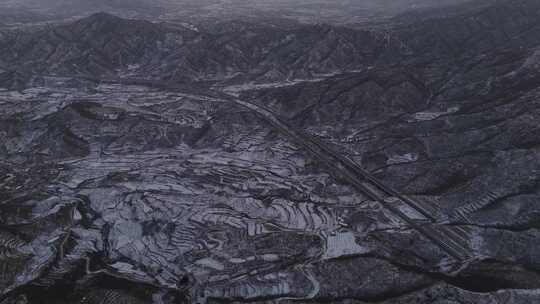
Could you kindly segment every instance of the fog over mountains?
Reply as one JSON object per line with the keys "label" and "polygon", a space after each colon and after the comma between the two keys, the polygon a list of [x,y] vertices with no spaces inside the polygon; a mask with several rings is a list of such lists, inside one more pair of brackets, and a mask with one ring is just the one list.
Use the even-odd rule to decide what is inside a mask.
{"label": "fog over mountains", "polygon": [[305,6],[338,6],[361,7],[371,9],[387,9],[423,7],[431,7],[451,5],[457,3],[471,1],[469,0],[455,0],[453,1],[447,0],[438,1],[432,0],[338,0],[330,2],[319,0],[269,0],[265,1],[259,0],[203,0],[199,1],[191,0],[180,0],[176,1],[164,0],[158,0],[154,1],[146,0],[91,0],[87,1],[77,0],[70,1],[64,0],[45,0],[41,1],[33,0],[3,0],[2,3],[8,4],[14,6],[20,6],[46,8],[62,7],[61,6],[85,8],[91,6],[101,6],[122,7],[129,8],[143,5],[152,6],[202,6],[219,4],[231,6],[231,10],[236,6],[240,6],[251,5],[255,7],[263,6],[270,8],[291,8]]}
{"label": "fog over mountains", "polygon": [[194,15],[199,17],[208,16],[224,18],[223,17],[259,16],[263,14],[281,14],[285,16],[294,17],[306,21],[314,21],[334,23],[341,22],[352,22],[363,21],[367,18],[375,17],[390,16],[412,9],[421,9],[446,6],[467,2],[470,0],[337,0],[333,1],[313,0],[203,0],[199,1],[183,0],[95,0],[88,1],[76,0],[71,1],[63,0],[3,0],[1,4],[3,7],[22,8],[35,12],[39,12],[65,16],[76,14],[87,14],[91,12],[105,11],[126,14],[173,16],[193,17]]}
{"label": "fog over mountains", "polygon": [[404,1],[51,1],[0,1],[0,304],[175,304],[292,303],[381,304],[540,304],[540,2],[536,0]]}

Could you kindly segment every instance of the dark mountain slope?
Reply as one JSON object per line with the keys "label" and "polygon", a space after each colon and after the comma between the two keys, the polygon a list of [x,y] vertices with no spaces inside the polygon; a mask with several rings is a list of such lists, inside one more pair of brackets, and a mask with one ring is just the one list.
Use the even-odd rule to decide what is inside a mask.
{"label": "dark mountain slope", "polygon": [[[405,60],[394,66],[380,64],[367,71],[342,75],[312,83],[303,83],[291,86],[245,92],[242,97],[271,107],[297,125],[334,143],[340,151],[347,151],[386,182],[407,193],[442,196],[449,209],[474,203],[482,193],[496,189],[502,197],[491,211],[495,214],[505,214],[515,204],[524,210],[530,208],[515,202],[511,197],[525,195],[538,181],[540,130],[537,123],[540,119],[540,4],[535,1],[498,2],[481,10],[445,18],[428,19],[400,31],[402,42],[408,45],[411,52]],[[514,217],[500,218],[478,217],[479,223],[514,229],[534,223],[535,219],[521,213]],[[534,207],[530,211],[535,214],[539,210]]]}
{"label": "dark mountain slope", "polygon": [[[202,36],[201,41],[172,53],[167,61],[163,62],[168,68],[174,67],[180,69],[186,68],[201,75],[212,76],[216,79],[228,78],[236,75],[245,80],[264,80],[268,81],[283,80],[290,78],[310,78],[317,74],[323,74],[348,70],[362,67],[376,58],[376,50],[382,43],[377,36],[367,32],[321,25],[315,26],[303,26],[293,29],[280,29],[248,26],[238,27],[237,31],[212,33]],[[227,27],[237,25],[227,23],[222,26]]]}
{"label": "dark mountain slope", "polygon": [[8,35],[1,40],[0,47],[4,54],[4,68],[30,73],[87,74],[94,76],[114,73],[119,69],[125,71],[130,64],[137,64],[137,70],[131,72],[136,74],[168,79],[204,79],[221,80],[236,77],[253,80],[283,80],[289,78],[310,78],[317,74],[325,74],[360,68],[373,61],[378,55],[378,51],[385,43],[381,36],[371,32],[324,25],[307,25],[285,28],[262,26],[239,22],[225,22],[214,30],[199,32],[177,26],[159,25],[148,22],[123,19],[106,14],[100,13],[73,23],[47,29],[36,33]]}
{"label": "dark mountain slope", "polygon": [[514,60],[507,54],[504,59],[517,61],[540,42],[540,4],[530,0],[498,2],[487,7],[464,9],[462,13],[440,17],[422,18],[410,23],[398,22],[393,29],[360,30],[326,25],[303,25],[279,27],[272,25],[256,25],[248,22],[230,21],[195,30],[180,26],[125,19],[102,13],[96,14],[73,23],[50,28],[34,33],[8,33],[0,37],[0,49],[4,55],[0,63],[5,70],[15,70],[20,73],[35,74],[131,75],[178,81],[193,80],[209,80],[241,82],[250,81],[281,81],[289,79],[312,78],[319,75],[363,69],[369,66],[403,65],[420,66],[428,82],[443,80],[455,65],[473,64],[486,54],[503,52],[514,53],[519,57]]}
{"label": "dark mountain slope", "polygon": [[29,34],[21,34],[1,45],[4,56],[3,61],[10,64],[13,69],[21,70],[26,72],[45,73],[75,74],[79,73],[97,75],[113,73],[115,69],[138,61],[151,54],[151,50],[155,49],[157,41],[162,38],[163,34],[159,27],[149,22],[120,19],[111,15],[100,13],[73,23],[52,28]]}
{"label": "dark mountain slope", "polygon": [[407,26],[398,25],[396,29],[399,37],[413,53],[413,56],[418,57],[423,54],[430,53],[434,56],[443,57],[458,57],[464,55],[477,55],[495,50],[526,48],[540,44],[540,2],[532,0],[519,0],[517,1],[498,1],[494,4],[486,6],[474,7],[464,6],[461,13],[428,18],[413,23]]}
{"label": "dark mountain slope", "polygon": [[[72,23],[50,28],[34,33],[24,33],[7,35],[0,40],[3,53],[4,68],[26,73],[113,75],[119,72],[126,73],[128,65],[137,65],[128,71],[132,74],[177,80],[221,80],[235,78],[239,81],[244,80],[273,81],[294,78],[311,78],[319,74],[335,73],[364,68],[369,65],[394,63],[402,60],[407,56],[430,60],[423,53],[437,54],[438,57],[459,56],[462,50],[456,50],[454,45],[462,45],[469,40],[468,52],[477,52],[506,42],[505,38],[485,36],[485,28],[495,33],[501,32],[500,27],[511,34],[524,31],[525,27],[534,26],[536,12],[528,11],[528,22],[513,24],[514,17],[521,12],[515,8],[500,22],[485,25],[483,19],[491,20],[496,12],[486,11],[480,15],[426,20],[390,32],[380,31],[364,31],[326,25],[304,25],[282,28],[235,21],[225,22],[198,32],[186,28],[119,18],[102,12]],[[483,40],[473,35],[480,35]]]}

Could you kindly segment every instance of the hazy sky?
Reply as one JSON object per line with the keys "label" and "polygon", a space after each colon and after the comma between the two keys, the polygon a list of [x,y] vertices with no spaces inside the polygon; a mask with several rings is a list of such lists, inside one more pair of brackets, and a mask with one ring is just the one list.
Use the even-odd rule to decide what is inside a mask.
{"label": "hazy sky", "polygon": [[124,13],[128,15],[135,10],[139,14],[176,14],[180,17],[189,16],[212,16],[217,17],[231,15],[241,16],[258,12],[271,12],[275,14],[280,12],[291,15],[302,16],[308,19],[312,17],[322,17],[324,22],[331,22],[335,18],[337,23],[339,19],[345,22],[354,21],[350,18],[361,18],[369,16],[370,12],[387,15],[393,15],[410,9],[439,6],[479,0],[0,0],[0,6],[5,7],[22,7],[43,13],[59,15],[83,15],[99,11],[108,11],[120,15]]}
{"label": "hazy sky", "polygon": [[70,6],[81,6],[85,7],[94,5],[129,6],[140,6],[142,3],[153,6],[169,5],[174,6],[185,5],[185,4],[202,6],[215,4],[228,5],[247,5],[251,4],[256,5],[269,5],[294,7],[311,4],[325,5],[329,6],[336,5],[349,5],[352,7],[382,7],[427,6],[445,5],[467,1],[468,0],[0,0],[0,3],[5,4],[47,7]]}

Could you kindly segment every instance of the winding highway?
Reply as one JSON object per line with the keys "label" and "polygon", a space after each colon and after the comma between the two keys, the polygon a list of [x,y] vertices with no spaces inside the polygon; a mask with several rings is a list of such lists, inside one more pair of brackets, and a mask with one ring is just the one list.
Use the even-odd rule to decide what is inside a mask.
{"label": "winding highway", "polygon": [[[282,133],[305,148],[319,161],[336,174],[370,199],[379,203],[385,208],[436,245],[443,251],[458,262],[463,262],[473,258],[472,251],[469,245],[469,238],[466,231],[458,227],[452,227],[440,224],[436,216],[438,212],[435,208],[427,206],[408,197],[385,185],[351,159],[333,150],[326,144],[303,131],[296,130],[283,120],[273,111],[264,106],[240,99],[234,96],[221,91],[209,90],[205,85],[179,84],[163,81],[123,78],[97,78],[78,75],[69,76],[100,83],[131,85],[141,85],[160,89],[176,91],[187,91],[191,94],[201,96],[209,100],[233,102],[254,112]],[[413,218],[402,211],[396,203],[395,198],[421,215],[424,219]]]}
{"label": "winding highway", "polygon": [[[295,130],[282,120],[271,110],[263,106],[239,99],[229,95],[230,100],[255,112],[281,132],[305,148],[321,162],[362,193],[372,200],[376,201],[396,216],[416,230],[457,261],[464,261],[472,258],[471,251],[468,244],[468,238],[465,231],[459,229],[438,224],[433,210],[429,210],[420,203],[399,193],[393,189],[386,186],[349,158],[334,151],[326,145],[305,132]],[[423,216],[426,220],[421,222],[412,218],[399,209],[394,203],[389,202],[389,198],[396,198]]]}

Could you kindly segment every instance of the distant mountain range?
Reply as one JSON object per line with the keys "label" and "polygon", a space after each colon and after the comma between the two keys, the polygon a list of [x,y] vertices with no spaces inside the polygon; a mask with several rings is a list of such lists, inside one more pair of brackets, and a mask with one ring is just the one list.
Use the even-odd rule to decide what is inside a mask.
{"label": "distant mountain range", "polygon": [[526,53],[526,49],[539,44],[540,5],[536,0],[504,1],[488,7],[465,5],[449,16],[439,16],[428,10],[425,18],[418,15],[402,15],[388,22],[386,26],[367,29],[357,29],[328,25],[278,24],[259,24],[246,21],[227,21],[190,26],[184,23],[154,22],[124,19],[105,13],[98,13],[74,22],[44,28],[40,30],[27,32],[9,31],[0,37],[0,49],[3,55],[0,61],[2,69],[24,75],[39,75],[54,74],[61,75],[80,74],[94,76],[130,76],[178,81],[214,81],[231,83],[249,80],[261,82],[316,78],[316,76],[357,70],[376,65],[390,65],[405,61],[427,62],[438,61],[450,64],[482,53],[509,50]]}
{"label": "distant mountain range", "polygon": [[333,1],[313,0],[202,0],[199,1],[187,0],[96,0],[87,1],[77,0],[72,1],[62,0],[47,0],[43,1],[31,0],[7,0],[0,4],[0,8],[13,9],[24,9],[28,13],[36,13],[60,16],[64,18],[76,15],[87,15],[102,11],[124,16],[151,17],[168,19],[181,18],[185,20],[202,19],[225,19],[273,17],[285,17],[308,23],[322,22],[336,24],[362,23],[377,18],[387,18],[406,11],[438,7],[444,7],[472,1],[470,0],[338,0]]}

